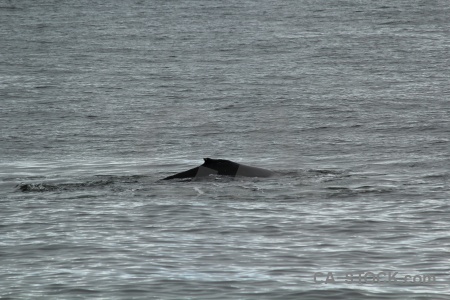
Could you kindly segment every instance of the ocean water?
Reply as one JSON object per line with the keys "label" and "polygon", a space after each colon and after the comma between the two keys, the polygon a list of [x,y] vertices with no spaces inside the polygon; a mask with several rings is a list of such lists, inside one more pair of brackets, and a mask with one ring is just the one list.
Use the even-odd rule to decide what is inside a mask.
{"label": "ocean water", "polygon": [[[303,0],[67,1],[0,0],[0,299],[449,299],[450,291],[450,55],[450,2],[442,0],[355,0],[315,1]],[[213,177],[200,181],[158,181],[162,178],[201,164],[204,157],[221,158],[276,171],[273,178],[239,178]]]}

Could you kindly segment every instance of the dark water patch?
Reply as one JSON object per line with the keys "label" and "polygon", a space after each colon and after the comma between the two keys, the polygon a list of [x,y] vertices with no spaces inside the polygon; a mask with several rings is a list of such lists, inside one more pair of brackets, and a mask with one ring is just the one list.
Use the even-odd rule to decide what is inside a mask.
{"label": "dark water patch", "polygon": [[440,245],[450,245],[450,237],[438,237],[440,238],[436,238],[431,241],[430,242],[430,243],[434,243]]}
{"label": "dark water patch", "polygon": [[379,25],[398,26],[412,24],[414,24],[414,21],[402,20],[399,21],[392,21],[380,22]]}
{"label": "dark water patch", "polygon": [[365,186],[355,187],[353,190],[361,194],[370,193],[387,193],[391,192],[395,190],[395,188],[390,186],[367,186],[369,185]]}
{"label": "dark water patch", "polygon": [[96,194],[93,195],[89,194],[81,194],[83,195],[78,195],[72,196],[72,198],[77,199],[88,199],[93,198],[91,199],[98,198],[98,195]]}
{"label": "dark water patch", "polygon": [[326,175],[330,175],[339,176],[346,175],[350,176],[344,171],[337,170],[323,169],[310,169],[306,171],[309,173],[309,174],[322,176],[323,175],[328,176]]}
{"label": "dark water patch", "polygon": [[0,6],[0,10],[20,10],[21,8],[17,6],[13,5],[9,6]]}
{"label": "dark water patch", "polygon": [[44,85],[40,86],[35,86],[35,89],[41,89],[52,88],[56,86],[48,85]]}
{"label": "dark water patch", "polygon": [[450,178],[450,173],[446,172],[441,172],[443,173],[427,174],[422,177],[424,179],[439,179],[446,180],[448,182]]}
{"label": "dark water patch", "polygon": [[229,104],[231,105],[228,105],[221,107],[213,109],[216,111],[223,110],[225,110],[238,108],[240,107],[238,107],[234,104]]}
{"label": "dark water patch", "polygon": [[54,251],[64,249],[66,249],[71,248],[66,244],[46,244],[42,246],[38,246],[32,247],[36,250],[47,251]]}

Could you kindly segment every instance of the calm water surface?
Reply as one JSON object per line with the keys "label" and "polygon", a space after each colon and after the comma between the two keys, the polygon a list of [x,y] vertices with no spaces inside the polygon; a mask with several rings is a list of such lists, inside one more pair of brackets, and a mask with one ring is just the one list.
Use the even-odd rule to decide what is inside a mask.
{"label": "calm water surface", "polygon": [[[450,57],[450,3],[446,1],[336,1],[233,1],[203,0],[169,1],[0,1],[0,299],[447,299],[450,292],[450,138]],[[158,179],[201,164],[204,157],[221,158],[274,170],[279,174],[270,179],[214,177],[194,182],[162,182]]]}

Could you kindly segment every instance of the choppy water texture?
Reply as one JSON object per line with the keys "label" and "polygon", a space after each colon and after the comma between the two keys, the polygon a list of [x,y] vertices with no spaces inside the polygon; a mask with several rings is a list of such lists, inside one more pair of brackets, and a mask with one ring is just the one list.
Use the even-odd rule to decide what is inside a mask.
{"label": "choppy water texture", "polygon": [[[199,0],[172,1],[0,1],[0,299],[405,299],[448,299],[450,288],[450,206],[449,202],[450,130],[450,2],[442,0],[337,1]],[[163,182],[159,179],[201,164],[203,157],[222,158],[277,171],[278,176],[267,179],[217,177],[195,182]],[[356,274],[352,283],[345,274]]]}

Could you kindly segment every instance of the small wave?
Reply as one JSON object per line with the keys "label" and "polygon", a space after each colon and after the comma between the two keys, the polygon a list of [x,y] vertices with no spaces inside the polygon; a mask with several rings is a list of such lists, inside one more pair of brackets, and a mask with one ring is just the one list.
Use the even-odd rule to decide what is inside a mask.
{"label": "small wave", "polygon": [[375,194],[388,193],[392,192],[396,189],[395,188],[391,186],[361,186],[353,188],[349,187],[337,186],[330,186],[326,188],[329,192],[328,198],[329,197],[339,197],[354,196],[364,194]]}

